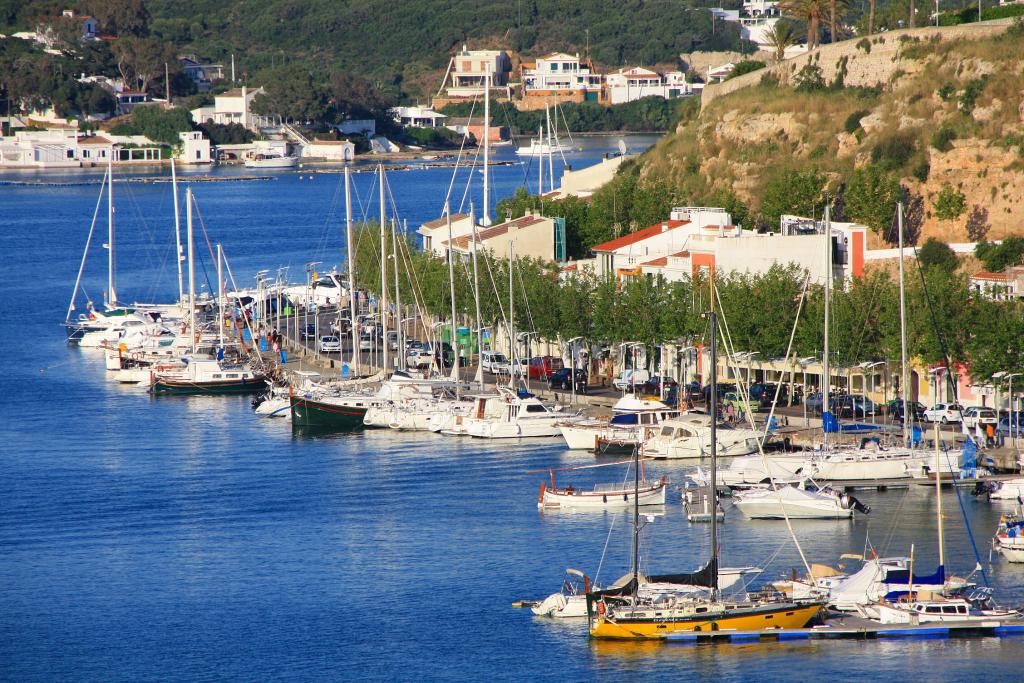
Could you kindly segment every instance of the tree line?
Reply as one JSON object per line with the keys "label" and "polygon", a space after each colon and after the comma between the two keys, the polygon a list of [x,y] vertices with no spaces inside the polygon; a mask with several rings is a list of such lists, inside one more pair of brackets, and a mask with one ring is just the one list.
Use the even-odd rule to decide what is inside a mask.
{"label": "tree line", "polygon": [[[706,341],[706,312],[710,305],[710,282],[701,276],[670,283],[658,278],[602,278],[587,270],[566,275],[555,264],[519,258],[512,264],[515,327],[551,341],[582,337],[593,343],[611,345],[634,340],[652,346],[669,343],[688,345]],[[1024,371],[1024,358],[1019,341],[1024,335],[1024,304],[1014,301],[989,301],[971,289],[968,278],[944,265],[921,262],[906,269],[908,353],[926,364],[943,363],[947,353],[951,362],[966,363],[975,379],[988,379],[995,371]],[[801,298],[803,302],[792,349],[799,357],[821,357],[824,338],[824,292],[822,286],[805,286],[805,274],[795,265],[776,265],[763,274],[727,273],[716,275],[714,286],[735,350],[757,351],[763,359],[784,357]],[[864,362],[900,359],[899,283],[884,270],[874,270],[845,287],[832,289],[830,346],[835,367],[851,367]],[[447,260],[422,251],[407,237],[401,240],[400,279],[402,303],[415,305],[439,320],[449,320],[451,302]],[[509,263],[482,250],[478,254],[478,280],[483,326],[502,326],[508,312]],[[379,227],[371,223],[354,231],[354,268],[358,287],[378,295],[380,279]],[[474,316],[473,276],[470,261],[455,257],[456,311],[465,324]],[[393,273],[388,274],[389,289],[393,287]]]}

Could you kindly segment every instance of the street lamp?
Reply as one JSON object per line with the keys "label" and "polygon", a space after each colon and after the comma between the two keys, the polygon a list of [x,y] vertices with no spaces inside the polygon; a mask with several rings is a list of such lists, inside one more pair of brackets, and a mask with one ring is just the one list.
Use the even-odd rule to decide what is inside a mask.
{"label": "street lamp", "polygon": [[807,425],[807,410],[806,403],[807,397],[806,368],[812,363],[817,361],[817,357],[802,357],[797,360],[797,364],[801,367],[802,385],[802,400],[804,424]]}
{"label": "street lamp", "polygon": [[691,352],[695,354],[700,350],[695,346],[687,346],[677,350],[677,355],[683,355],[683,364],[682,371],[679,377],[679,390],[677,390],[677,409],[681,404],[680,390],[685,389],[687,401],[689,401],[688,372],[689,368],[689,356]]}
{"label": "street lamp", "polygon": [[636,348],[643,346],[643,342],[624,342],[620,344],[620,347],[623,351],[632,350],[633,361],[631,369],[632,371],[630,377],[632,391],[635,395],[636,365]]}
{"label": "street lamp", "polygon": [[[867,370],[887,364],[883,361],[872,362],[867,361],[860,363],[857,367],[861,370],[862,378],[862,385],[863,407],[866,412],[868,399],[867,386]],[[872,423],[874,423],[876,411],[872,408]],[[874,384],[872,381],[872,388],[874,388]]]}
{"label": "street lamp", "polygon": [[567,340],[570,350],[571,367],[570,372],[571,396],[571,404],[575,406],[576,388],[576,360],[575,343],[583,339],[583,336],[577,336]]}
{"label": "street lamp", "polygon": [[[1008,381],[1009,411],[1009,417],[1008,424],[1011,437],[1016,447],[1016,439],[1019,429],[1017,413],[1014,403],[1014,397],[1012,389],[1013,385],[1013,378],[1021,376],[1022,373],[1009,373],[1002,370],[991,375],[993,379],[1004,379]],[[997,422],[997,430],[998,424],[999,404],[996,400]]]}

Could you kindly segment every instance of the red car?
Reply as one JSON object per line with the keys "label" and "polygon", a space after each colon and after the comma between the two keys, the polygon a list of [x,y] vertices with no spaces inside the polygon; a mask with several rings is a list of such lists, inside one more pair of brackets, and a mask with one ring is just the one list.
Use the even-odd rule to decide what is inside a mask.
{"label": "red car", "polygon": [[562,358],[549,356],[543,357],[535,357],[530,360],[528,373],[530,379],[545,379],[556,371],[564,368]]}

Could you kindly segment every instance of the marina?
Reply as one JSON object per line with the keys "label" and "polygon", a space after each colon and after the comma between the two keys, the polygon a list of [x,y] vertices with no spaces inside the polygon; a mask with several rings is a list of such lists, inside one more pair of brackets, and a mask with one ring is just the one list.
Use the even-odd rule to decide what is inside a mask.
{"label": "marina", "polygon": [[[22,327],[40,343],[9,348],[15,390],[5,397],[12,420],[2,428],[11,445],[1,493],[10,506],[0,533],[9,560],[0,565],[5,602],[15,607],[0,619],[0,654],[25,678],[41,672],[37,663],[57,640],[76,639],[88,651],[46,668],[52,676],[99,675],[115,659],[128,662],[140,677],[161,677],[175,651],[194,651],[178,673],[199,676],[224,644],[255,649],[254,662],[221,663],[226,677],[243,677],[258,667],[263,675],[360,676],[364,660],[377,657],[382,632],[406,628],[401,657],[383,657],[379,675],[401,677],[411,657],[423,678],[473,678],[475,665],[430,657],[438,646],[486,652],[492,667],[514,667],[526,677],[550,678],[544,661],[554,656],[566,661],[557,678],[588,678],[610,672],[627,674],[638,660],[656,675],[714,676],[718,666],[706,660],[679,661],[674,649],[588,639],[587,619],[552,619],[508,609],[509,602],[526,592],[546,595],[567,567],[580,567],[604,586],[630,569],[631,490],[619,469],[589,469],[601,455],[569,448],[557,430],[534,438],[474,438],[392,429],[299,430],[286,420],[261,419],[242,396],[153,397],[142,388],[107,381],[102,351],[65,345],[51,313],[66,306],[66,277],[33,277],[42,249],[36,241],[15,236],[11,292],[30,304]],[[960,650],[982,642],[990,648],[985,665],[1008,673],[1016,667],[1018,623],[883,627],[847,614],[820,627],[673,633],[661,643],[731,642],[739,649],[785,641],[780,650],[749,652],[742,667],[719,676],[724,680],[744,680],[754,671],[771,677],[791,666],[792,647],[828,639],[873,641],[869,648],[906,638],[898,655],[885,648],[869,659],[842,646],[814,651],[815,676],[904,672],[908,659],[949,656],[948,681],[964,675],[975,665]],[[282,174],[269,181],[195,189],[205,225],[225,245],[236,276],[279,265],[296,269],[323,255],[338,256],[344,218],[340,189]],[[873,547],[934,566],[935,481],[912,477],[906,481],[834,480],[833,488],[858,488],[872,515],[840,520],[801,520],[796,531],[805,552],[824,561]],[[700,567],[706,560],[711,518],[706,504],[688,521],[679,486],[706,464],[697,448],[695,456],[644,461],[644,480],[659,484],[656,499],[642,505],[643,532],[636,542],[656,570]],[[165,184],[139,184],[150,196],[127,195],[119,215],[119,291],[141,282],[140,300],[172,300],[176,284],[172,257],[152,266],[152,244],[174,244]],[[738,589],[774,581],[802,563],[783,525],[743,518],[725,496],[719,532],[724,567],[752,563],[759,571],[732,575]],[[50,258],[50,272],[75,273],[83,240],[62,237],[72,224],[82,237],[97,189],[93,186],[49,213],[46,187],[16,187],[19,224],[43,221],[42,234],[62,246]],[[1007,504],[967,495],[974,478],[939,493],[946,514],[961,508],[980,539],[992,534]],[[613,470],[625,505],[546,505],[534,471],[563,470],[556,492],[587,491],[604,495]],[[388,179],[425,221],[447,174],[427,171]],[[591,416],[608,416],[621,394],[606,389],[576,398],[548,388],[522,406],[560,403],[568,417],[584,406]],[[460,599],[445,613],[433,615],[433,634],[416,633],[410,602],[421,599],[424,586]],[[1007,606],[1024,602],[1020,569],[995,558],[984,575]],[[291,345],[287,373],[341,371],[342,357],[320,356],[307,341]],[[194,277],[206,305],[218,297],[217,264],[208,259]],[[967,549],[971,542],[960,524],[950,523],[945,544]],[[84,279],[85,290],[94,300],[107,285],[101,268]],[[973,561],[957,557],[955,570],[980,583]],[[374,216],[373,192],[357,187],[365,214]],[[515,186],[517,166],[506,166],[498,187]],[[141,204],[155,207],[152,217],[130,218]],[[467,620],[488,624],[466,635]]]}

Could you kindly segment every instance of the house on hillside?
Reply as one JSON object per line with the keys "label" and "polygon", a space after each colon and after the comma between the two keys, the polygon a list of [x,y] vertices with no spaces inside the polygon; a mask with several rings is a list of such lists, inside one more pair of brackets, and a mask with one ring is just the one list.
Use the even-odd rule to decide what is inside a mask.
{"label": "house on hillside", "polygon": [[251,89],[243,86],[215,96],[214,105],[210,105],[191,110],[193,120],[197,123],[212,123],[221,125],[238,124],[256,133],[264,119],[252,112],[252,103],[255,97],[265,92],[262,87]]}
{"label": "house on hillside", "polygon": [[[442,216],[438,218],[424,223],[416,231],[422,238],[422,251],[433,253],[436,257],[444,257],[447,252],[447,241],[449,237],[448,217]],[[451,235],[453,239],[471,234],[473,230],[473,224],[469,214],[463,213],[451,214]]]}
{"label": "house on hillside", "polygon": [[564,53],[551,53],[538,58],[535,62],[524,62],[521,67],[521,72],[524,98],[557,98],[564,101],[590,101],[597,102],[602,100],[603,76],[594,72],[593,66],[589,59],[580,58],[579,54],[571,55]]}
{"label": "house on hillside", "polygon": [[426,107],[417,105],[405,107],[400,106],[392,108],[390,112],[394,120],[401,125],[411,127],[418,127],[422,128],[443,126],[447,116],[434,111]]}
{"label": "house on hillside", "polygon": [[509,56],[504,50],[468,50],[464,44],[461,51],[453,56],[450,63],[447,96],[452,99],[470,98],[482,95],[489,74],[492,88],[508,87],[512,64]]}
{"label": "house on hillside", "polygon": [[1001,272],[978,272],[970,277],[970,288],[982,297],[991,300],[1010,300],[1024,296],[1024,266],[1013,266]]}
{"label": "house on hillside", "polygon": [[483,144],[485,132],[489,135],[491,141],[509,140],[509,131],[507,127],[495,125],[492,119],[489,126],[485,126],[482,117],[473,118],[465,117],[449,117],[445,123],[445,127],[463,136],[472,135],[478,144]]}
{"label": "house on hillside", "polygon": [[185,75],[195,84],[197,91],[201,93],[211,91],[214,80],[224,80],[224,68],[222,64],[204,63],[196,55],[179,56],[179,62]]}
{"label": "house on hillside", "polygon": [[79,41],[92,41],[98,39],[98,22],[94,17],[87,15],[80,15],[72,9],[64,9],[59,17],[48,18],[41,21],[36,30],[34,36],[35,41],[51,49],[57,46],[59,39],[55,24],[61,22],[70,22],[78,24],[80,32]]}
{"label": "house on hillside", "polygon": [[309,143],[302,146],[301,157],[320,159],[327,161],[337,161],[346,162],[355,160],[355,145],[349,140],[321,140],[313,138]]}
{"label": "house on hillside", "polygon": [[80,166],[77,128],[69,127],[61,127],[48,130],[20,130],[12,136],[0,137],[0,168],[57,168],[76,167]]}
{"label": "house on hillside", "polygon": [[711,12],[716,19],[739,24],[741,38],[748,40],[758,45],[759,49],[766,50],[773,50],[767,36],[782,17],[777,0],[744,0],[740,9],[728,10],[720,7],[710,8]]}
{"label": "house on hillside", "polygon": [[201,131],[187,131],[179,133],[179,137],[181,140],[181,149],[177,158],[181,163],[188,164],[207,164],[212,163],[211,145],[210,140],[205,138]]}
{"label": "house on hillside", "polygon": [[[549,262],[564,260],[565,249],[564,228],[564,219],[556,219],[528,213],[522,217],[484,228],[478,228],[474,237],[473,233],[454,238],[452,249],[455,253],[467,256],[471,254],[474,247],[479,251],[487,251],[498,257],[507,257],[511,245],[515,258],[534,258]],[[446,236],[439,246],[446,251],[448,247],[448,241]]]}
{"label": "house on hillside", "polygon": [[634,101],[645,97],[654,96],[671,99],[693,95],[694,91],[687,82],[684,74],[679,71],[669,72],[663,75],[653,70],[642,67],[630,67],[605,75],[605,100],[610,104],[619,104]]}

